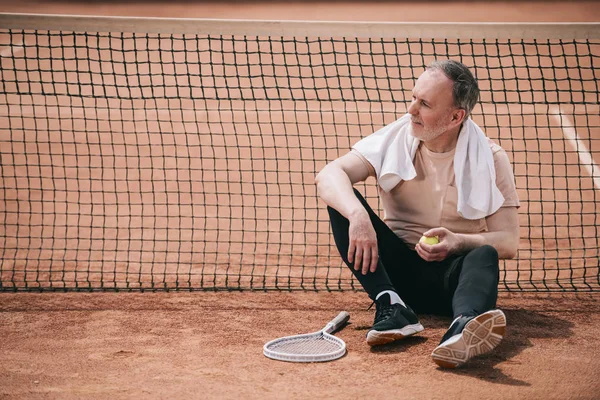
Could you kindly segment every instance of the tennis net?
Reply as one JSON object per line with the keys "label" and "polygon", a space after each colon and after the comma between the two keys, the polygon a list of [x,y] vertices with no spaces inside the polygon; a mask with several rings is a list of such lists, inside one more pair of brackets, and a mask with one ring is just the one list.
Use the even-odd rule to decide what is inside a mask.
{"label": "tennis net", "polygon": [[[406,113],[415,79],[433,59],[456,59],[471,67],[481,86],[481,101],[471,116],[507,152],[513,164],[520,200],[521,244],[517,259],[501,262],[501,291],[600,291],[599,246],[600,154],[600,24],[433,24],[235,21],[1,14],[0,25],[0,290],[350,290],[359,288],[339,256],[332,239],[325,205],[316,196],[314,176],[327,162],[347,152],[353,143]],[[375,209],[379,206],[374,180],[358,186]]]}

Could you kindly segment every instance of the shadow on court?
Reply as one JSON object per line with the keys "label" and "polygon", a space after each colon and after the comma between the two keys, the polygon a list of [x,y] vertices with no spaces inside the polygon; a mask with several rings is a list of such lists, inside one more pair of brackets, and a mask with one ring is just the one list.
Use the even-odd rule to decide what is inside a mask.
{"label": "shadow on court", "polygon": [[500,346],[490,353],[473,360],[462,368],[454,370],[444,370],[444,372],[470,376],[490,382],[507,385],[524,386],[531,386],[527,381],[511,377],[496,366],[502,362],[511,362],[515,357],[528,348],[536,347],[530,339],[564,339],[572,336],[573,323],[555,316],[549,316],[533,311],[522,309],[506,310],[507,322],[507,334]]}
{"label": "shadow on court", "polygon": [[[463,366],[454,370],[438,368],[441,373],[469,376],[492,383],[515,386],[532,386],[529,382],[509,375],[497,365],[501,363],[517,363],[513,359],[526,349],[537,347],[531,339],[566,339],[573,335],[573,323],[564,319],[525,309],[514,309],[512,310],[504,310],[507,317],[507,333],[501,344],[491,352],[471,360]],[[419,318],[426,328],[424,333],[430,332],[431,337],[417,335],[389,344],[371,348],[370,352],[374,354],[391,353],[403,353],[412,351],[414,346],[425,346],[435,348],[451,321],[447,318],[429,315],[424,315]],[[357,326],[356,330],[367,331],[369,326]]]}

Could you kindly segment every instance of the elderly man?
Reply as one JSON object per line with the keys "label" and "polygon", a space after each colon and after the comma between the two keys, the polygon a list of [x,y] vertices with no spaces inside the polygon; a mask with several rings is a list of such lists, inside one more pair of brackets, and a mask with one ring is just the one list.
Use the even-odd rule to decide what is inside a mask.
{"label": "elderly man", "polygon": [[[519,236],[518,209],[519,203],[511,165],[505,151],[486,137],[469,116],[479,97],[479,85],[467,67],[457,61],[445,60],[431,63],[416,81],[408,113],[398,120],[357,142],[350,152],[327,164],[315,178],[319,196],[328,206],[334,238],[341,255],[376,306],[374,324],[367,334],[367,343],[372,346],[391,342],[423,331],[415,312],[453,315],[454,320],[431,356],[440,367],[453,368],[463,364],[472,357],[489,351],[499,344],[505,332],[506,320],[502,311],[496,308],[499,274],[499,258],[513,258],[517,252]],[[384,217],[380,219],[353,185],[370,177],[377,180]]]}

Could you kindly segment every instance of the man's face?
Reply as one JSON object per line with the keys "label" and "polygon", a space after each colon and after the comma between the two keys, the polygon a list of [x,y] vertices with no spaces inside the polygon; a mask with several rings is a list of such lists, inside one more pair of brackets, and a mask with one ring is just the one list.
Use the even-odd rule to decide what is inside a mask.
{"label": "man's face", "polygon": [[436,70],[426,70],[418,79],[413,90],[412,102],[408,110],[411,116],[413,136],[423,141],[428,141],[436,138],[448,130],[453,121],[453,112],[457,110],[454,104],[452,91],[453,87],[453,82],[440,71]]}

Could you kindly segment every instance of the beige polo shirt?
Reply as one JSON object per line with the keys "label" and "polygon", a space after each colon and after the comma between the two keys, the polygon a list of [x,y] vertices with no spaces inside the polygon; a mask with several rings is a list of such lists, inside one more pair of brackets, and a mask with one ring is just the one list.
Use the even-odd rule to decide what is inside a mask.
{"label": "beige polo shirt", "polygon": [[[412,180],[402,181],[391,191],[386,192],[379,188],[384,214],[383,218],[387,225],[402,239],[412,247],[418,242],[424,232],[434,227],[444,227],[455,233],[477,233],[487,231],[486,219],[469,220],[462,217],[457,210],[458,191],[455,185],[454,164],[454,158],[455,150],[444,153],[435,153],[428,150],[421,141],[413,162],[417,175]],[[496,175],[496,184],[505,199],[503,207],[516,207],[520,205],[516,189],[514,177],[511,165],[506,153],[500,146],[489,140],[494,160]],[[375,168],[354,148],[351,153],[356,155],[369,169],[371,175],[376,177]]]}

